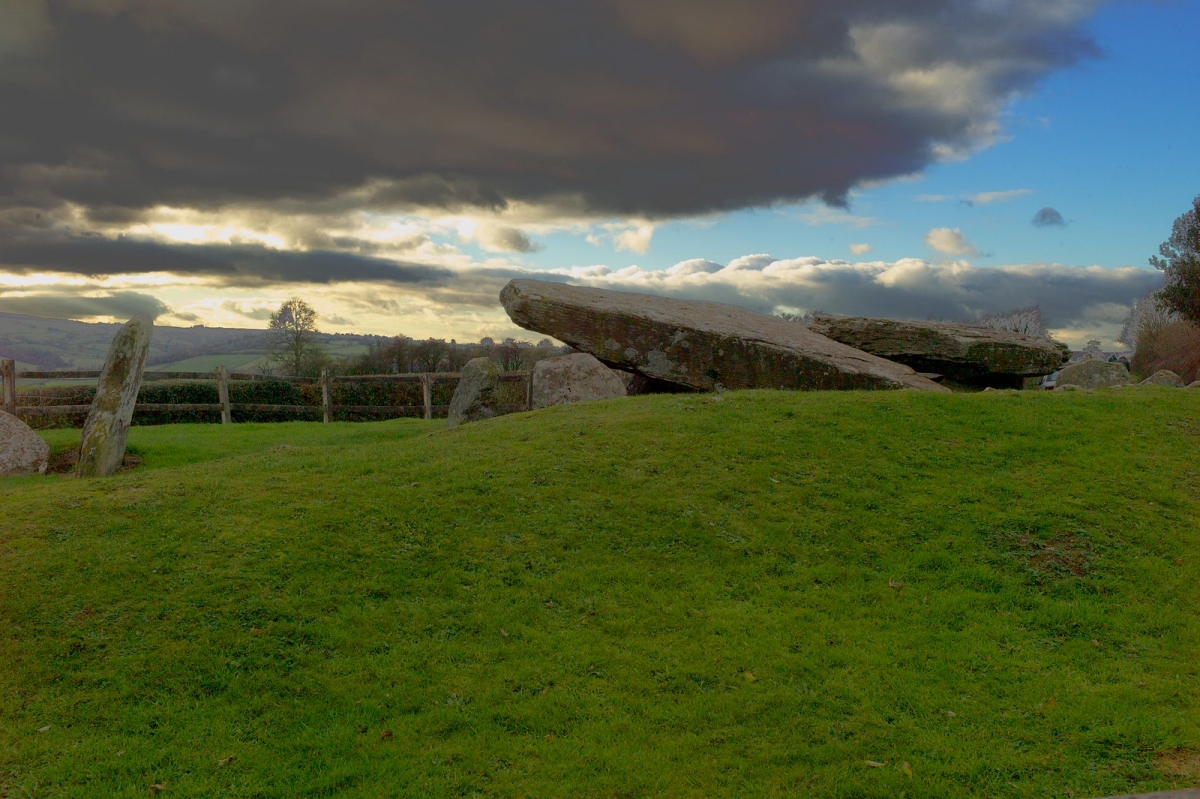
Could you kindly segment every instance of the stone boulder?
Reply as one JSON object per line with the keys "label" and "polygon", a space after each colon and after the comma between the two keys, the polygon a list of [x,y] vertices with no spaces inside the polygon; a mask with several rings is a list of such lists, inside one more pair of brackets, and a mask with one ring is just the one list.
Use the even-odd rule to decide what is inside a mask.
{"label": "stone boulder", "polygon": [[538,361],[532,372],[532,407],[536,409],[554,405],[601,400],[627,396],[626,383],[618,374],[591,355],[582,352],[548,358]]}
{"label": "stone boulder", "polygon": [[1059,371],[1055,388],[1062,389],[1070,386],[1086,389],[1123,386],[1129,384],[1131,380],[1128,370],[1122,363],[1106,361],[1094,358],[1088,358],[1064,367]]}
{"label": "stone boulder", "polygon": [[821,315],[808,324],[809,328],[834,340],[886,359],[905,364],[922,373],[936,373],[955,383],[1002,388],[1021,388],[1024,378],[1050,374],[1066,363],[1070,355],[1067,345],[1052,340],[1006,331],[961,324],[939,322]]}
{"label": "stone boulder", "polygon": [[125,324],[113,339],[102,371],[95,396],[82,432],[80,453],[75,473],[81,477],[113,475],[119,468],[125,452],[129,428],[134,410],[153,330],[153,319],[147,315],[138,315]]}
{"label": "stone boulder", "polygon": [[27,474],[44,474],[48,466],[49,458],[49,448],[45,441],[27,425],[16,417],[4,411],[0,411],[0,477]]}
{"label": "stone boulder", "polygon": [[1200,379],[1197,379],[1187,385],[1186,388],[1200,388]]}
{"label": "stone boulder", "polygon": [[1141,381],[1139,385],[1153,385],[1173,387],[1183,387],[1183,383],[1180,377],[1172,371],[1163,369],[1156,372],[1151,376]]}
{"label": "stone boulder", "polygon": [[511,319],[520,327],[554,337],[596,357],[607,365],[694,390],[757,388],[809,389],[915,389],[944,392],[949,390],[918,375],[910,368],[843,345],[793,322],[720,303],[671,299],[649,295],[579,287],[558,283],[522,279],[508,282],[499,297]]}
{"label": "stone boulder", "polygon": [[498,367],[490,358],[474,358],[464,366],[449,407],[446,428],[451,429],[462,423],[491,418],[498,415],[499,400],[497,390],[500,384]]}

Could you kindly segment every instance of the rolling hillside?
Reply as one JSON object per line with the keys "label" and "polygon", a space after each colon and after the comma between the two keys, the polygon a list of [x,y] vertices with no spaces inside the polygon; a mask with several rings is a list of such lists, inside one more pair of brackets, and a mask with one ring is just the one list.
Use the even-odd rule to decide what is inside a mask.
{"label": "rolling hillside", "polygon": [[[353,796],[542,796],[1093,797],[1200,783],[1200,622],[1195,587],[1200,581],[1200,391],[1141,388],[1090,393],[734,392],[720,396],[660,395],[511,415],[446,431],[436,422],[134,427],[129,441],[142,466],[105,480],[25,477],[0,483],[0,719],[0,795]],[[77,431],[47,431],[56,450],[71,446]]]}

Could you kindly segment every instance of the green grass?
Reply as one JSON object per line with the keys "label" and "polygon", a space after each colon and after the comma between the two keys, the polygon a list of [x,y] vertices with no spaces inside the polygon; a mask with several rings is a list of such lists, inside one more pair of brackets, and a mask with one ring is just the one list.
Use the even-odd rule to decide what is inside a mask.
{"label": "green grass", "polygon": [[[1085,797],[1196,784],[1200,734],[1200,391],[1140,389],[1104,392],[991,392],[984,394],[742,392],[711,396],[651,396],[508,416],[444,432],[436,421],[133,428],[130,441],[144,467],[108,479],[18,478],[0,484],[0,796],[143,796],[157,783],[171,796],[578,796]],[[74,431],[46,431],[60,448]]]}
{"label": "green grass", "polygon": [[232,370],[253,363],[257,363],[265,353],[259,352],[241,352],[236,353],[198,356],[172,363],[148,367],[146,371],[187,372],[214,372],[221,366],[225,366]]}

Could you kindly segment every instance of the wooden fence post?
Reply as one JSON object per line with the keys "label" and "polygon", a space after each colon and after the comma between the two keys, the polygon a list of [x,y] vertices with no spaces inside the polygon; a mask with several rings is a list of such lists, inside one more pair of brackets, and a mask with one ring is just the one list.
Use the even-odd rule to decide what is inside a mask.
{"label": "wooden fence post", "polygon": [[533,410],[533,370],[531,369],[528,374],[526,381],[526,396],[525,400],[526,410],[529,411]]}
{"label": "wooden fence post", "polygon": [[229,397],[228,374],[228,368],[225,366],[218,366],[218,386],[219,402],[221,406],[221,420],[223,425],[227,425],[231,424],[231,406]]}
{"label": "wooden fence post", "polygon": [[422,373],[421,379],[423,394],[424,416],[426,420],[432,419],[431,384],[431,375],[428,373]]}
{"label": "wooden fence post", "polygon": [[0,398],[2,402],[3,410],[15,416],[17,412],[16,383],[16,365],[13,359],[4,359],[0,364],[0,375],[2,379],[0,383]]}
{"label": "wooden fence post", "polygon": [[331,376],[330,371],[327,369],[321,372],[322,401],[324,420],[326,425],[332,421],[332,405]]}

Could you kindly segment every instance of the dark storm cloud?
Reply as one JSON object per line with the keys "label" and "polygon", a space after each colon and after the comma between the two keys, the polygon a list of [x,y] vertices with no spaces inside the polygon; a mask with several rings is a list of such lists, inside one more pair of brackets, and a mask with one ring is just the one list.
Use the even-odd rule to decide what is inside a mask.
{"label": "dark storm cloud", "polygon": [[0,296],[0,312],[22,314],[47,318],[68,319],[79,319],[105,317],[124,319],[140,314],[146,314],[155,317],[171,312],[170,307],[153,296],[134,292],[117,292],[100,296],[79,296],[72,293],[39,292],[14,296]]}
{"label": "dark storm cloud", "polygon": [[208,277],[213,285],[242,286],[287,283],[325,284],[343,281],[353,282],[366,281],[413,285],[436,285],[445,281],[454,273],[442,267],[407,263],[336,251],[279,251],[256,245],[222,245],[166,244],[130,238],[113,239],[94,235],[74,235],[55,232],[15,233],[0,231],[0,263],[12,273],[57,272],[92,277],[110,275],[158,272]]}
{"label": "dark storm cloud", "polygon": [[1044,207],[1035,214],[1032,220],[1032,224],[1036,227],[1065,227],[1067,223],[1059,211],[1051,207]]}
{"label": "dark storm cloud", "polygon": [[[118,223],[155,204],[208,209],[230,204],[310,209],[341,204],[383,209],[419,206],[503,208],[511,200],[555,202],[578,196],[591,212],[671,216],[817,196],[837,204],[857,182],[911,173],[931,162],[934,143],[969,147],[1008,95],[1092,51],[1076,30],[1095,0],[998,3],[993,0],[514,0],[446,0],[434,2],[279,0],[4,0],[0,7],[0,207],[49,208],[67,200],[94,220]],[[925,76],[950,73],[970,76],[944,89],[912,88],[894,78],[909,71]],[[195,251],[182,259],[183,266],[204,259]]]}

